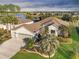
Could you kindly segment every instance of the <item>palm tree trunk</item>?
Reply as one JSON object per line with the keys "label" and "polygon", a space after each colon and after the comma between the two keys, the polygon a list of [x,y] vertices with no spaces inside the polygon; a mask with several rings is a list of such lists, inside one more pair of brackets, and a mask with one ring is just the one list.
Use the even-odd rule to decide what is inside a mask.
{"label": "palm tree trunk", "polygon": [[10,31],[12,27],[11,28],[11,23],[10,26]]}
{"label": "palm tree trunk", "polygon": [[8,24],[6,24],[6,28],[8,31]]}
{"label": "palm tree trunk", "polygon": [[6,25],[7,33],[8,31],[8,22]]}
{"label": "palm tree trunk", "polygon": [[15,24],[14,23],[12,24],[13,28],[15,28]]}

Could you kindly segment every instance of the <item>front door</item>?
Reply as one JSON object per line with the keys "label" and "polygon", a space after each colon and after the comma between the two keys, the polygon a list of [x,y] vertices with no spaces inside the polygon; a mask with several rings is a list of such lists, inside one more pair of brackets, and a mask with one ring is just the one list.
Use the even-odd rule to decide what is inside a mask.
{"label": "front door", "polygon": [[55,30],[51,30],[51,34],[54,35],[55,35]]}

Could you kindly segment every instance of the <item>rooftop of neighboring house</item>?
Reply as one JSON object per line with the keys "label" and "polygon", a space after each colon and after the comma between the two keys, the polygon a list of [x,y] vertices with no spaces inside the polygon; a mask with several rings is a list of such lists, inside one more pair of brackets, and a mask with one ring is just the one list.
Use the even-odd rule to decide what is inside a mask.
{"label": "rooftop of neighboring house", "polygon": [[53,24],[54,26],[58,26],[63,25],[68,26],[69,25],[68,22],[62,20],[57,18],[51,17],[49,17],[45,19],[38,22],[37,22],[30,24],[23,24],[13,29],[14,30],[19,29],[17,28],[23,27],[27,29],[32,32],[36,32],[37,31],[43,27],[43,25],[47,26]]}
{"label": "rooftop of neighboring house", "polygon": [[50,22],[58,26],[61,25],[69,26],[69,23],[60,19],[59,19],[55,17],[49,17],[45,19],[40,21],[42,24],[49,23]]}
{"label": "rooftop of neighboring house", "polygon": [[18,17],[17,17],[19,21],[20,24],[31,22],[33,21],[30,19],[22,19]]}

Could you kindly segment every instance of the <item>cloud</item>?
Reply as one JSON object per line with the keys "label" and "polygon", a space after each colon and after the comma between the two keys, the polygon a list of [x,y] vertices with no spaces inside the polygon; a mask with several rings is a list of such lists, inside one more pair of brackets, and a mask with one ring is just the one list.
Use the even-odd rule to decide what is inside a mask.
{"label": "cloud", "polygon": [[79,0],[0,0],[0,4],[12,4],[10,3],[18,5],[22,8],[34,8],[45,7],[56,8],[54,7],[61,8],[78,8],[79,6]]}
{"label": "cloud", "polygon": [[[36,4],[36,6],[40,6],[44,7],[42,6],[54,7],[74,7],[79,6],[79,0],[39,0],[41,1],[36,1],[36,3],[40,3],[40,4]],[[34,3],[34,2],[33,1],[33,3]],[[41,3],[42,3],[43,4],[41,4]]]}
{"label": "cloud", "polygon": [[0,0],[1,3],[7,3],[18,2],[26,2],[28,0]]}

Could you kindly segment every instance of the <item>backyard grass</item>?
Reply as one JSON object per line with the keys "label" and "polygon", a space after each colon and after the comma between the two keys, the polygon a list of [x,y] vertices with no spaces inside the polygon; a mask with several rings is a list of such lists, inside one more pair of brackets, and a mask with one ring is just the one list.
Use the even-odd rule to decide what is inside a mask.
{"label": "backyard grass", "polygon": [[[50,58],[51,59],[73,59],[75,55],[76,49],[77,48],[79,47],[79,43],[78,45],[79,39],[78,34],[76,30],[76,28],[71,28],[71,32],[72,44],[61,44],[59,48],[58,48],[56,53],[54,57]],[[47,59],[49,58],[40,57],[42,56],[35,54],[26,52],[22,53],[21,51],[19,52],[14,56],[10,59]]]}

